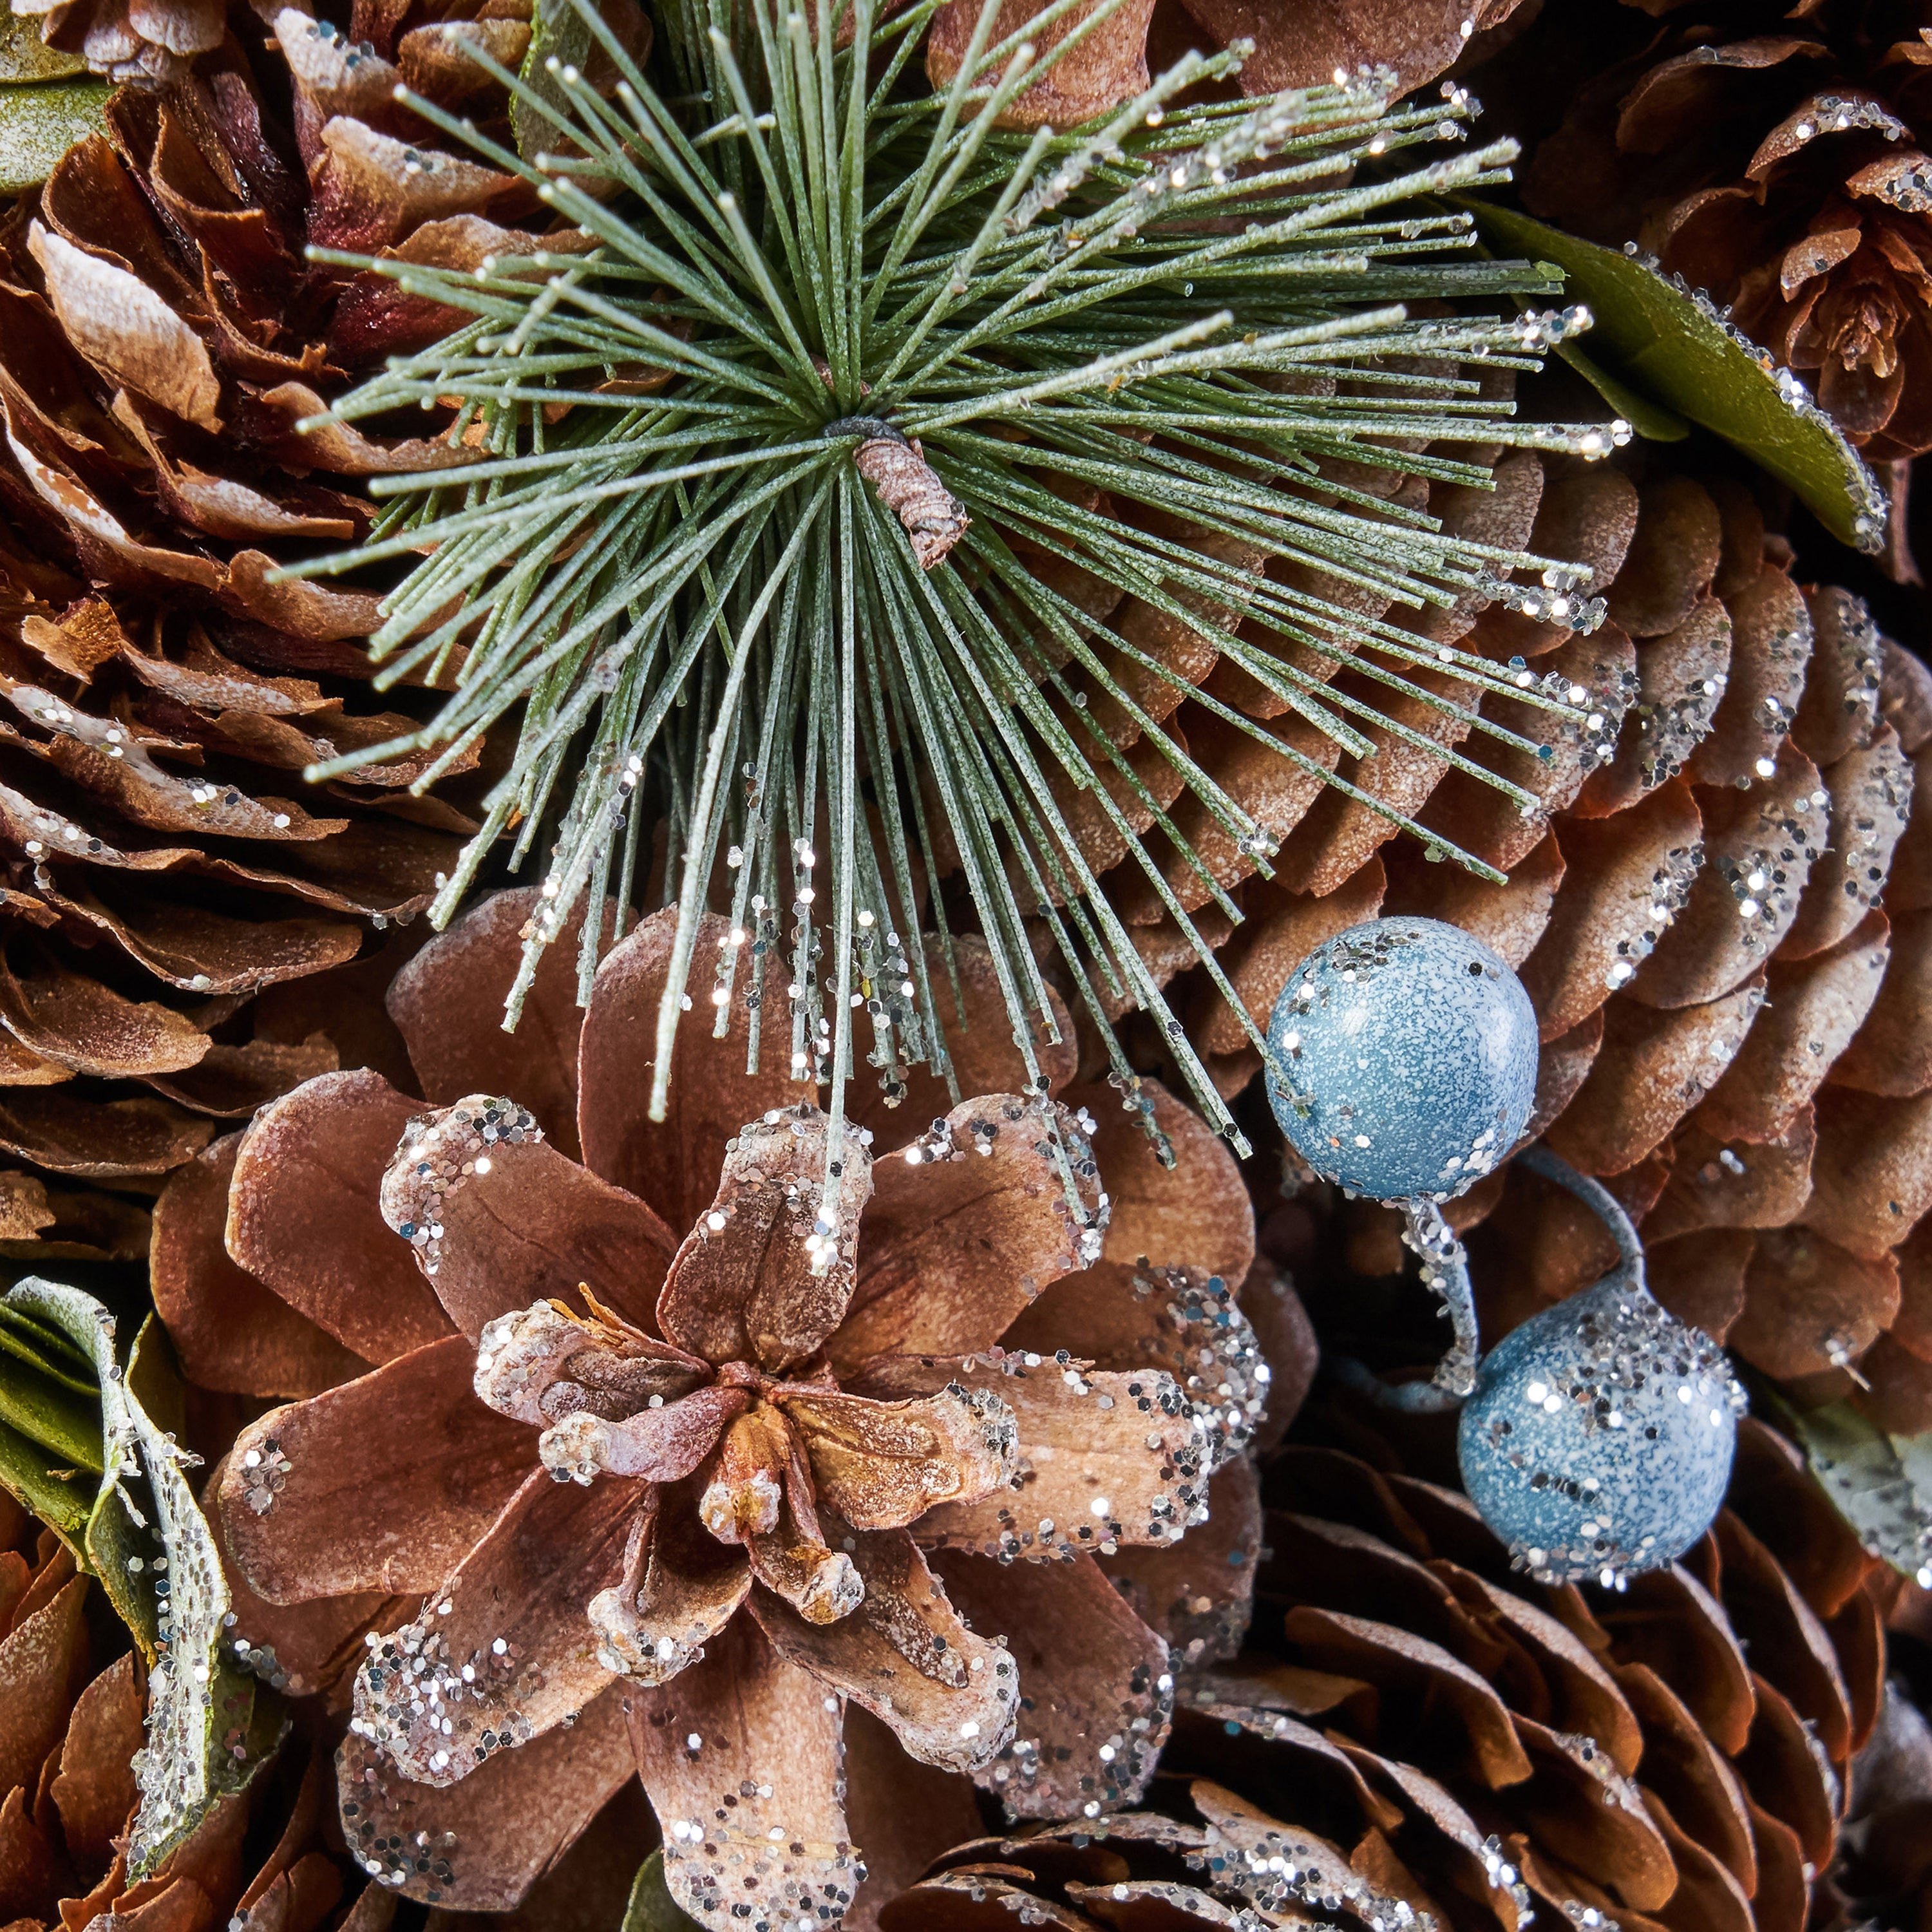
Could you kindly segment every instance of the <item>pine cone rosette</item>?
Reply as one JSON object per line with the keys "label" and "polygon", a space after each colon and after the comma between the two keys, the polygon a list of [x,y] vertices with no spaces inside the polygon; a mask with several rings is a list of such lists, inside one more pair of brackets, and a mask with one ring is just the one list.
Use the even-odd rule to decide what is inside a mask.
{"label": "pine cone rosette", "polygon": [[[1184,1693],[1150,1813],[956,1848],[926,1881],[883,1910],[883,1927],[972,1932],[1027,1916],[1060,1928],[1333,1923],[1346,1927],[1516,1927],[1539,1921],[1630,1932],[1799,1932],[1808,1921],[1813,1877],[1832,1864],[1848,1765],[1876,1722],[1883,1687],[1882,1635],[1863,1556],[1782,1440],[1747,1423],[1729,1510],[1683,1564],[1634,1582],[1628,1596],[1527,1585],[1458,1492],[1406,1472],[1387,1440],[1375,1438],[1378,1468],[1333,1448],[1291,1447],[1264,1478],[1270,1501],[1250,1648]],[[1359,1420],[1330,1420],[1366,1447]]]}
{"label": "pine cone rosette", "polygon": [[362,42],[290,8],[254,64],[235,38],[164,89],[117,94],[104,132],[80,142],[0,226],[0,394],[9,441],[0,458],[0,856],[8,868],[0,1017],[8,1030],[0,1138],[10,1164],[3,1234],[13,1252],[143,1252],[147,1228],[137,1206],[72,1181],[148,1192],[231,1120],[353,1052],[338,995],[310,998],[289,984],[354,958],[369,924],[408,920],[434,893],[472,822],[444,800],[407,795],[421,760],[376,764],[322,790],[303,785],[305,765],[407,729],[410,719],[370,702],[362,640],[377,620],[374,592],[270,582],[275,566],[368,532],[367,476],[461,460],[447,442],[298,428],[368,362],[435,337],[449,316],[372,277],[304,261],[306,245],[411,251],[455,262],[536,244],[484,215],[527,213],[502,177],[446,154],[388,96],[400,76],[494,124],[505,109],[448,35],[460,32],[514,64],[530,34],[518,19],[422,22],[406,8],[356,19]]}
{"label": "pine cone rosette", "polygon": [[[1195,1116],[1156,1092],[1154,1117],[1181,1160],[1173,1168],[1108,1096],[1070,1088],[1071,1049],[1045,1047],[1058,1097],[994,1094],[950,1108],[936,1081],[910,1096],[928,1130],[875,1160],[868,1126],[848,1130],[835,1224],[820,1206],[828,1124],[781,1076],[746,1074],[746,1010],[716,1039],[680,1038],[666,1121],[647,1120],[648,1073],[675,915],[647,920],[608,956],[584,1012],[562,948],[544,964],[517,1034],[490,1035],[537,896],[501,894],[425,948],[396,980],[389,1001],[433,1112],[369,1072],[324,1075],[274,1103],[172,1180],[157,1211],[155,1296],[190,1376],[207,1387],[308,1397],[246,1427],[210,1490],[237,1588],[236,1652],[291,1693],[329,1692],[353,1717],[339,1760],[344,1831],[382,1882],[449,1909],[512,1907],[638,1771],[660,1817],[672,1892],[704,1923],[843,1908],[869,1863],[900,1883],[971,1820],[969,1771],[1016,1816],[1096,1816],[1139,1797],[1167,1732],[1175,1664],[1239,1640],[1255,1500],[1236,1460],[1261,1416],[1270,1377],[1233,1292],[1254,1261],[1252,1212],[1234,1162]],[[990,1086],[1019,1062],[1002,1039],[990,959],[966,943],[960,1078]],[[1307,1347],[1286,1292],[1260,1297],[1270,1347],[1293,1366]],[[840,1710],[848,1698],[896,1736],[911,1765],[861,1723],[840,1784]],[[1197,1537],[1220,1569],[1210,1606],[1184,1574]],[[886,1796],[904,1779],[926,1796],[898,1820]],[[470,1094],[482,1073],[530,1104]]]}
{"label": "pine cone rosette", "polygon": [[1560,112],[1562,124],[1535,147],[1522,186],[1525,206],[1569,230],[1613,246],[1632,242],[1730,308],[1738,327],[1805,378],[1838,424],[1876,461],[1907,458],[1932,446],[1932,170],[1924,151],[1932,101],[1926,74],[1932,58],[1918,9],[1830,0],[1780,16],[1739,3],[1682,11],[1595,0],[1548,12],[1513,45],[1504,64],[1475,76],[1504,126],[1530,133]]}

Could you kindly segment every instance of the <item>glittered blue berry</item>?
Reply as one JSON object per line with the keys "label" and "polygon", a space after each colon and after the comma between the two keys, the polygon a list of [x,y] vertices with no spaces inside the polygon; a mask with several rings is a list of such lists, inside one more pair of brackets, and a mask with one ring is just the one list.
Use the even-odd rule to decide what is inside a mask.
{"label": "glittered blue berry", "polygon": [[[1705,1533],[1723,1504],[1744,1398],[1722,1351],[1710,1337],[1670,1316],[1642,1286],[1641,1249],[1613,1202],[1606,1213],[1624,1250],[1624,1264],[1602,1281],[1522,1323],[1484,1359],[1459,1422],[1459,1456],[1465,1490],[1490,1528],[1538,1581],[1562,1582],[1588,1579],[1619,1587],[1627,1575],[1669,1564]],[[1534,1149],[1526,1160],[1603,1210],[1604,1192]]]}
{"label": "glittered blue berry", "polygon": [[1287,1138],[1315,1172],[1357,1193],[1385,1200],[1454,1196],[1496,1166],[1520,1137],[1532,1108],[1539,1057],[1537,1017],[1518,979],[1496,955],[1460,928],[1427,918],[1393,916],[1352,926],[1319,946],[1296,968],[1274,1006],[1268,1028],[1270,1100]]}

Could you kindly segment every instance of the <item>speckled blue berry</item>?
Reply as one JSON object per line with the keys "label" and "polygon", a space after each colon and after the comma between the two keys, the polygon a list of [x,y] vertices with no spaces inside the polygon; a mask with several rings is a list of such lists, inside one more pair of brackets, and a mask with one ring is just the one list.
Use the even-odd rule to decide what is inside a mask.
{"label": "speckled blue berry", "polygon": [[1700,1538],[1716,1516],[1728,1483],[1744,1397],[1723,1352],[1707,1335],[1678,1321],[1621,1271],[1521,1324],[1486,1356],[1459,1422],[1459,1455],[1465,1490],[1490,1528],[1537,1580],[1555,1583],[1588,1579],[1615,1586],[1628,1575],[1669,1564]]}
{"label": "speckled blue berry", "polygon": [[1276,1003],[1268,1027],[1270,1100],[1287,1138],[1316,1172],[1358,1193],[1383,1199],[1454,1196],[1496,1166],[1520,1137],[1533,1106],[1538,1060],[1538,1021],[1520,980],[1496,954],[1460,928],[1426,918],[1393,916],[1352,926],[1321,945],[1298,965]]}

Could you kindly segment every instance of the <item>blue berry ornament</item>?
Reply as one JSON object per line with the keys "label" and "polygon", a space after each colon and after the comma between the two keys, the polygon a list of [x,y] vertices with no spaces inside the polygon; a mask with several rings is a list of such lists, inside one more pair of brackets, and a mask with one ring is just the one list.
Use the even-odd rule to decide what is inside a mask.
{"label": "blue berry ornament", "polygon": [[1538,1058],[1538,1023],[1520,980],[1496,955],[1460,928],[1430,919],[1396,916],[1350,927],[1315,949],[1296,970],[1274,1005],[1268,1028],[1270,1100],[1287,1138],[1315,1172],[1356,1193],[1384,1200],[1449,1198],[1495,1167],[1520,1137],[1533,1106]]}
{"label": "blue berry ornament", "polygon": [[1588,1579],[1620,1588],[1628,1575],[1670,1564],[1706,1532],[1723,1503],[1744,1396],[1720,1348],[1703,1332],[1680,1322],[1652,1297],[1644,1283],[1641,1246],[1612,1196],[1538,1148],[1517,1157],[1584,1198],[1617,1234],[1623,1261],[1612,1274],[1520,1324],[1483,1359],[1459,1424],[1459,1456],[1466,1492],[1516,1562],[1540,1582],[1560,1583]]}

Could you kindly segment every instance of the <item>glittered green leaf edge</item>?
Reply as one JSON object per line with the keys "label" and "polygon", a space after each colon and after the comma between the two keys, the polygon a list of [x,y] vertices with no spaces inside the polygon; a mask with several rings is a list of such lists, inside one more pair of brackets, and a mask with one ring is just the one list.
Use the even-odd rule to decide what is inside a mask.
{"label": "glittered green leaf edge", "polygon": [[1932,1587],[1932,1435],[1892,1437],[1852,1405],[1841,1402],[1808,1412],[1790,1411],[1786,1419],[1803,1449],[1812,1472],[1867,1551],[1926,1587]]}
{"label": "glittered green leaf edge", "polygon": [[101,1454],[99,1486],[81,1534],[81,1555],[133,1633],[148,1668],[146,1744],[133,1760],[140,1799],[126,1854],[131,1878],[151,1874],[193,1831],[218,1799],[242,1788],[279,1740],[284,1726],[278,1705],[224,1660],[230,1597],[214,1539],[185,1474],[196,1461],[154,1418],[170,1418],[179,1390],[165,1337],[151,1316],[137,1334],[124,1366],[118,1352],[115,1317],[81,1289],[32,1276],[8,1291],[0,1310],[38,1322],[70,1342],[98,1378]]}
{"label": "glittered green leaf edge", "polygon": [[663,1853],[661,1847],[652,1851],[636,1874],[620,1932],[694,1932],[698,1923],[682,1911],[670,1894],[663,1870]]}
{"label": "glittered green leaf edge", "polygon": [[[1732,326],[1708,297],[1664,275],[1648,259],[1589,243],[1520,213],[1468,197],[1456,197],[1456,205],[1472,214],[1485,241],[1502,251],[1548,262],[1564,272],[1570,298],[1586,303],[1594,318],[1580,374],[1592,380],[1592,368],[1619,388],[1725,439],[1771,475],[1789,485],[1836,538],[1864,552],[1876,552],[1882,545],[1887,512],[1886,496],[1868,464],[1799,381]],[[1616,406],[1615,396],[1600,382],[1596,386]]]}

